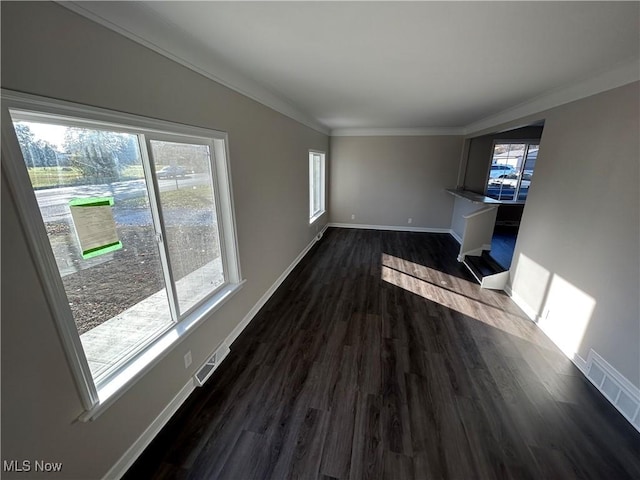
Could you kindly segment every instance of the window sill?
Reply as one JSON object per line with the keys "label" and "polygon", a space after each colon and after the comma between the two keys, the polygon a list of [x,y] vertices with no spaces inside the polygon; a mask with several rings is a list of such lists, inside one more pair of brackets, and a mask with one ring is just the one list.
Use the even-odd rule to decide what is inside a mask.
{"label": "window sill", "polygon": [[245,280],[238,283],[228,284],[219,291],[208,301],[197,308],[185,319],[179,323],[172,326],[146,349],[124,366],[106,382],[97,388],[99,402],[92,408],[81,414],[78,419],[82,422],[95,420],[110,406],[166,356],[179,344],[199,325],[210,315],[218,309],[240,290],[245,282]]}
{"label": "window sill", "polygon": [[323,210],[311,217],[309,221],[309,225],[311,225],[326,213],[326,210]]}

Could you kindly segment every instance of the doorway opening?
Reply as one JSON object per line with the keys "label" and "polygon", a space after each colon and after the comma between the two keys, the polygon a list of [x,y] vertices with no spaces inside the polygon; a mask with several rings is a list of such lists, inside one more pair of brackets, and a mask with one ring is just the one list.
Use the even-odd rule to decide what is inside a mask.
{"label": "doorway opening", "polygon": [[469,150],[464,179],[464,189],[483,195],[497,202],[498,206],[491,244],[491,249],[483,253],[505,270],[509,270],[513,256],[525,205],[534,176],[537,158],[544,125],[544,120],[516,129],[475,137],[469,140]]}

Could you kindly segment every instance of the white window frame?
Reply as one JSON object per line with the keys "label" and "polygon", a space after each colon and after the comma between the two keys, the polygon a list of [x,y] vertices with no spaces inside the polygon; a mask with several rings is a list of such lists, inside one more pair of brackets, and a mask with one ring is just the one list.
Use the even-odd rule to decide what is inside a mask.
{"label": "white window frame", "polygon": [[[491,151],[491,156],[489,164],[489,168],[485,182],[485,195],[489,196],[489,183],[491,179],[491,168],[493,165],[493,153],[495,150],[496,145],[501,145],[526,144],[522,167],[524,168],[531,145],[539,145],[541,140],[539,137],[538,139],[502,139],[504,140],[497,139],[493,141]],[[527,200],[518,200],[520,193],[522,179],[522,175],[519,175],[514,191],[514,197],[510,200],[498,200],[505,203],[525,203]]]}
{"label": "white window frame", "polygon": [[[25,231],[30,249],[65,350],[85,411],[80,417],[81,422],[94,419],[151,369],[198,325],[236,293],[243,284],[239,260],[228,148],[228,135],[223,132],[111,111],[2,89],[2,169],[9,181],[20,219]],[[67,117],[70,125],[94,126],[135,134],[148,146],[150,139],[192,141],[209,146],[211,150],[216,210],[225,283],[200,302],[182,314],[165,332],[132,358],[122,364],[101,383],[97,385],[92,376],[67,299],[66,294],[44,225],[13,126],[10,110],[25,112],[36,117],[49,118],[60,124]],[[155,195],[157,180],[147,172],[147,178],[154,179],[147,186],[150,195]],[[148,169],[151,164],[147,161],[142,163]]]}
{"label": "white window frame", "polygon": [[[325,196],[326,188],[326,153],[321,151],[313,150],[309,150],[309,199],[310,203],[309,208],[309,224],[312,224],[326,212]],[[314,156],[320,156],[320,185],[315,185],[314,172]],[[314,210],[314,201],[315,193],[319,190],[320,196],[320,203],[319,208]]]}

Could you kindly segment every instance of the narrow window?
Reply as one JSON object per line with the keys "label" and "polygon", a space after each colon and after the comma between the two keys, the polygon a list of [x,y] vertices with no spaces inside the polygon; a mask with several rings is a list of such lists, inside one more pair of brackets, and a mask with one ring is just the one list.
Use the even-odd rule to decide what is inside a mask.
{"label": "narrow window", "polygon": [[325,154],[321,152],[309,151],[309,176],[310,182],[309,186],[310,198],[310,223],[312,223],[322,215],[325,211]]}
{"label": "narrow window", "polygon": [[[8,110],[19,149],[10,156],[13,183],[28,182],[28,188],[17,189],[36,199],[22,202],[23,220],[32,227],[30,234],[47,236],[40,245],[49,245],[42,254],[40,270],[45,284],[51,285],[50,301],[63,334],[71,363],[86,388],[83,397],[88,410],[102,401],[100,391],[114,391],[109,384],[173,329],[173,339],[226,297],[230,289],[240,285],[240,277],[224,133],[181,126],[145,119],[136,126],[136,117],[127,116],[128,123],[113,123],[100,119],[107,114],[74,106],[76,116],[57,113],[55,104],[47,105],[47,113],[21,108],[21,102],[9,100]],[[150,129],[145,124],[156,122],[164,129]]]}

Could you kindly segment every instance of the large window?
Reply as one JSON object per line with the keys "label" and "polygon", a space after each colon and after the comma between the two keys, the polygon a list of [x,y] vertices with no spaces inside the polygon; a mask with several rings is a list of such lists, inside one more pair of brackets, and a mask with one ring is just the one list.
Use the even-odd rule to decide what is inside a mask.
{"label": "large window", "polygon": [[321,152],[309,151],[309,181],[310,203],[310,224],[318,218],[325,212],[325,154]]}
{"label": "large window", "polygon": [[494,146],[491,167],[488,178],[486,192],[487,196],[504,201],[525,201],[527,197],[534,170],[538,152],[539,145],[537,141],[521,141],[515,142],[495,141]]}
{"label": "large window", "polygon": [[33,242],[49,297],[88,409],[95,407],[119,387],[131,382],[179,337],[225,299],[240,283],[226,149],[226,134],[107,112],[3,92],[3,136],[9,137],[6,145],[11,181],[16,185],[24,223]]}

